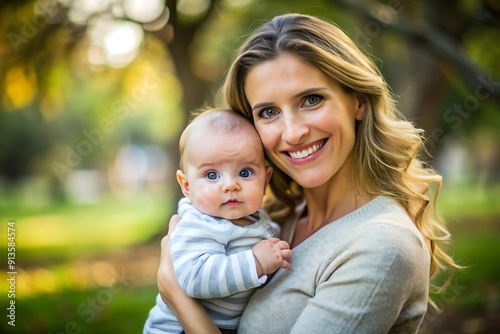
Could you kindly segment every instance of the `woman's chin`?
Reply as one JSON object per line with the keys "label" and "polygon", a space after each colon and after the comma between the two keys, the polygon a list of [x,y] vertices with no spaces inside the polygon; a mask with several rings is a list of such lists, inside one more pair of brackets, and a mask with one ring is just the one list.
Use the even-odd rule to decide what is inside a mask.
{"label": "woman's chin", "polygon": [[302,174],[299,176],[296,175],[291,177],[302,187],[308,189],[316,188],[321,186],[325,184],[328,180],[328,178],[316,173],[311,173],[311,175],[306,175]]}

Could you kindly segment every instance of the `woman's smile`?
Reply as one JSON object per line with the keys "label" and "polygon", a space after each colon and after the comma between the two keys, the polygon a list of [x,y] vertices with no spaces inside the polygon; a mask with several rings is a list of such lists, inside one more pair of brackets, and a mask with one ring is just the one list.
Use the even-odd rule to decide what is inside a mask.
{"label": "woman's smile", "polygon": [[317,156],[317,154],[313,156],[313,154],[319,151],[324,145],[327,139],[323,139],[305,148],[296,149],[292,150],[288,150],[287,153],[293,160],[303,160],[307,158]]}

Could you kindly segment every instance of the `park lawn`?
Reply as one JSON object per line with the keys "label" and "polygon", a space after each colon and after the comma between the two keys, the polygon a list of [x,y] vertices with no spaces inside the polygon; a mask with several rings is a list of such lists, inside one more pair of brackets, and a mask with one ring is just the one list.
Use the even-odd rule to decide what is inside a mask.
{"label": "park lawn", "polygon": [[[500,304],[498,297],[500,293],[500,258],[498,254],[500,242],[499,217],[495,220],[495,226],[491,227],[491,222],[472,218],[466,219],[461,222],[456,222],[449,227],[452,235],[453,245],[451,253],[457,263],[465,267],[455,271],[453,278],[448,288],[441,294],[433,294],[434,298],[442,309],[450,308],[455,309],[487,312],[488,309],[497,308]],[[445,281],[447,274],[442,273],[434,280],[440,283]]]}
{"label": "park lawn", "polygon": [[[452,237],[452,243],[448,249],[456,261],[465,268],[456,271],[448,289],[443,294],[433,294],[434,299],[440,308],[460,310],[485,312],[489,309],[499,307],[500,303],[499,297],[500,293],[500,259],[498,255],[500,248],[500,186],[478,187],[470,184],[448,188],[442,191],[438,206],[444,217]],[[447,274],[443,273],[434,278],[438,285],[446,280]]]}
{"label": "park lawn", "polygon": [[[137,196],[133,198],[120,198],[116,196],[109,196],[99,203],[93,204],[77,204],[71,203],[57,204],[41,207],[0,207],[6,220],[15,222],[16,236],[16,249],[20,257],[30,263],[37,260],[58,259],[107,252],[145,242],[159,231],[166,231],[167,220],[172,211],[172,201],[166,196]],[[1,243],[4,248],[7,243]]]}
{"label": "park lawn", "polygon": [[[16,301],[16,318],[15,327],[8,325],[3,319],[0,324],[0,333],[24,333],[70,334],[83,333],[103,334],[112,333],[135,334],[141,332],[149,311],[154,304],[157,291],[156,285],[147,285],[145,286],[131,286],[121,290],[119,285],[115,288],[116,292],[111,292],[112,289],[105,287],[82,291],[68,290],[53,294],[41,294],[34,297],[24,298]],[[2,300],[2,310],[5,304]]]}
{"label": "park lawn", "polygon": [[[0,294],[0,305],[4,311],[13,299],[16,304],[16,327],[9,326],[4,318],[0,323],[0,333],[140,333],[150,308],[154,305],[157,290],[155,282],[157,259],[149,254],[159,252],[159,247],[144,247],[157,233],[165,233],[168,219],[172,212],[172,201],[166,196],[150,196],[142,195],[128,198],[109,197],[95,204],[81,204],[69,203],[38,206],[24,206],[13,200],[3,202],[0,206],[5,221],[15,221],[16,239],[16,298],[7,298],[7,293]],[[119,286],[120,278],[110,286],[108,281],[124,275],[125,269],[133,278],[127,286]],[[0,275],[0,291],[9,291],[6,272]],[[7,240],[2,240],[2,254],[6,255]],[[144,256],[144,248],[156,250]],[[127,252],[125,259],[116,254]]]}

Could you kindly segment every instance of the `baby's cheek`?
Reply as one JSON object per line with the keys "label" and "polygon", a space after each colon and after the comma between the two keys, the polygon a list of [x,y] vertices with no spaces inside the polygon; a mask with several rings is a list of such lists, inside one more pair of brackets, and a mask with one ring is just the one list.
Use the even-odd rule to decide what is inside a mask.
{"label": "baby's cheek", "polygon": [[220,200],[219,195],[216,191],[209,187],[203,191],[199,191],[195,196],[192,196],[196,198],[193,200],[194,205],[201,211],[208,215],[217,216],[219,212],[218,211],[220,204]]}

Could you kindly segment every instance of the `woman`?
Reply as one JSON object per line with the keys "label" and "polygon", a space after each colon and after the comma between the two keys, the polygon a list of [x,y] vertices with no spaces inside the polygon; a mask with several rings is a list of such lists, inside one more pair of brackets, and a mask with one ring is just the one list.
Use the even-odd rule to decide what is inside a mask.
{"label": "woman", "polygon": [[[416,333],[427,309],[429,278],[444,266],[457,267],[452,259],[440,248],[439,243],[448,239],[448,233],[433,211],[442,178],[418,159],[423,147],[423,133],[399,113],[384,80],[376,67],[340,29],[328,22],[306,15],[289,14],[276,17],[256,30],[240,49],[228,73],[222,92],[230,108],[252,120],[262,141],[269,161],[275,170],[270,185],[273,196],[264,204],[271,217],[283,225],[282,239],[289,240],[293,248],[292,271],[279,270],[268,284],[254,294],[241,319],[237,333]],[[162,260],[159,272],[159,288],[163,297],[180,320],[187,333],[218,332],[197,302],[185,296],[172,276],[167,237],[162,245]]]}

